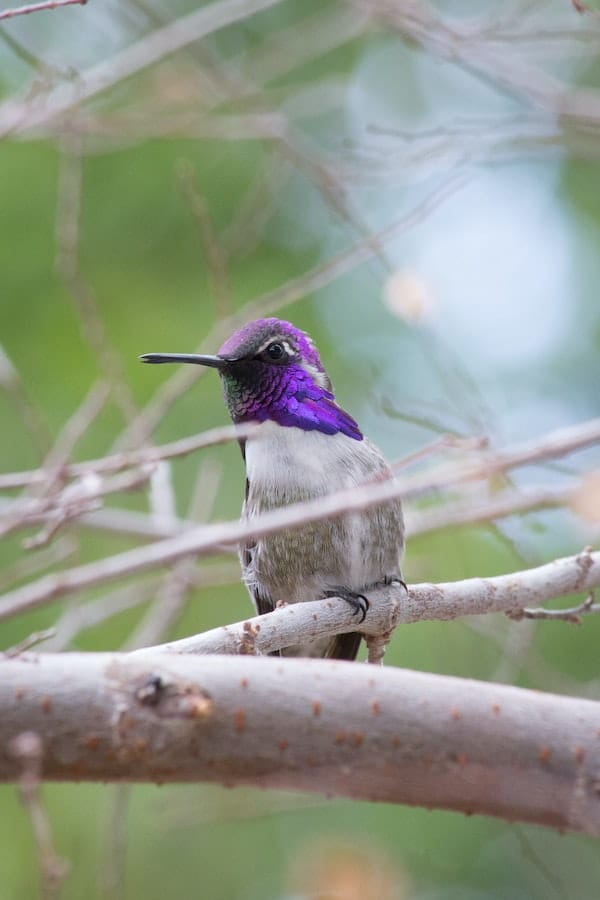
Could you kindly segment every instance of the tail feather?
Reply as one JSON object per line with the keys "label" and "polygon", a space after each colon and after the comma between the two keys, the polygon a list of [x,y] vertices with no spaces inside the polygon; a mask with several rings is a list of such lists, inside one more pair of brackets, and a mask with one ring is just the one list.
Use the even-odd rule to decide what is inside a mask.
{"label": "tail feather", "polygon": [[313,658],[338,659],[353,661],[356,657],[360,646],[362,635],[358,633],[339,634],[332,638],[320,638],[297,645],[290,646],[270,654],[274,656]]}
{"label": "tail feather", "polygon": [[352,632],[338,635],[332,640],[324,654],[325,658],[355,661],[360,646],[362,635],[356,632]]}

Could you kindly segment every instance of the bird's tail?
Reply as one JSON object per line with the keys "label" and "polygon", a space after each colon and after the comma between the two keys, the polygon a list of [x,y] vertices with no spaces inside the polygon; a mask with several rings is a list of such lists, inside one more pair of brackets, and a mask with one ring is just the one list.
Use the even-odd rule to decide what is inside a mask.
{"label": "bird's tail", "polygon": [[332,639],[324,654],[325,658],[355,661],[360,646],[362,634],[356,632],[352,632],[338,635]]}
{"label": "bird's tail", "polygon": [[348,633],[338,635],[332,638],[321,638],[299,645],[294,645],[272,653],[269,655],[288,657],[305,657],[347,660],[351,661],[355,660],[359,649],[362,636],[360,633]]}

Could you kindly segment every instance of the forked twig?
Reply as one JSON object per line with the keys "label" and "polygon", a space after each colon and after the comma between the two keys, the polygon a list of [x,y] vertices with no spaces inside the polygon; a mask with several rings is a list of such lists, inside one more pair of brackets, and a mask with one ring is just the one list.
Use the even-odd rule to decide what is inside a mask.
{"label": "forked twig", "polygon": [[549,609],[541,607],[535,608],[525,608],[507,611],[506,615],[510,618],[517,621],[524,619],[562,621],[578,625],[581,624],[581,616],[587,614],[600,613],[600,604],[595,603],[595,592],[591,591],[587,598],[580,604],[574,607],[563,609]]}

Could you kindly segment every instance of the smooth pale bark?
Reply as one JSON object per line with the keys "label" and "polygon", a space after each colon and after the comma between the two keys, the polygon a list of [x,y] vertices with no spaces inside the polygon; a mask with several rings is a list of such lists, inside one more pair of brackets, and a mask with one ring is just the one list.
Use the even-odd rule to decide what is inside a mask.
{"label": "smooth pale bark", "polygon": [[206,781],[231,785],[255,785],[449,809],[600,834],[600,703],[461,679],[334,661],[256,657],[186,656],[158,653],[145,656],[121,654],[28,654],[0,662],[0,780],[17,780],[21,763],[10,750],[21,733],[34,730],[43,743],[42,777],[51,780],[151,781],[156,782]]}
{"label": "smooth pale bark", "polygon": [[600,552],[583,551],[575,556],[558,559],[539,567],[487,578],[475,578],[447,583],[410,585],[407,592],[400,583],[380,587],[368,592],[370,608],[364,621],[358,625],[353,609],[345,602],[336,598],[284,606],[268,614],[217,628],[156,647],[136,651],[141,654],[161,650],[183,653],[268,653],[302,641],[357,630],[366,636],[387,638],[397,625],[429,620],[450,620],[464,616],[486,614],[494,612],[517,612],[531,606],[538,606],[558,597],[592,589],[600,584]]}

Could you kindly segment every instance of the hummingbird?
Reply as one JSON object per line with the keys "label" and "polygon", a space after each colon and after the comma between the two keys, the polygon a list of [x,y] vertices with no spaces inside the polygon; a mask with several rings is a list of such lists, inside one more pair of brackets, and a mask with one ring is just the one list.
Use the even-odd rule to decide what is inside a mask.
{"label": "hummingbird", "polygon": [[[275,318],[264,318],[249,322],[229,337],[215,355],[148,353],[139,358],[146,363],[191,363],[218,369],[226,405],[233,423],[257,423],[250,437],[239,441],[246,468],[246,488],[241,518],[249,521],[267,511],[319,497],[368,482],[393,479],[392,471],[377,447],[364,437],[356,421],[336,402],[333,387],[311,338],[291,323]],[[400,499],[392,499],[369,509],[311,523],[243,543],[239,549],[243,578],[259,616],[283,604],[311,601],[328,597],[343,597],[364,621],[370,604],[365,594],[378,585],[401,581],[400,561],[404,546],[404,525]],[[312,640],[281,650],[282,655],[311,656],[355,660],[362,634],[354,632]]]}

